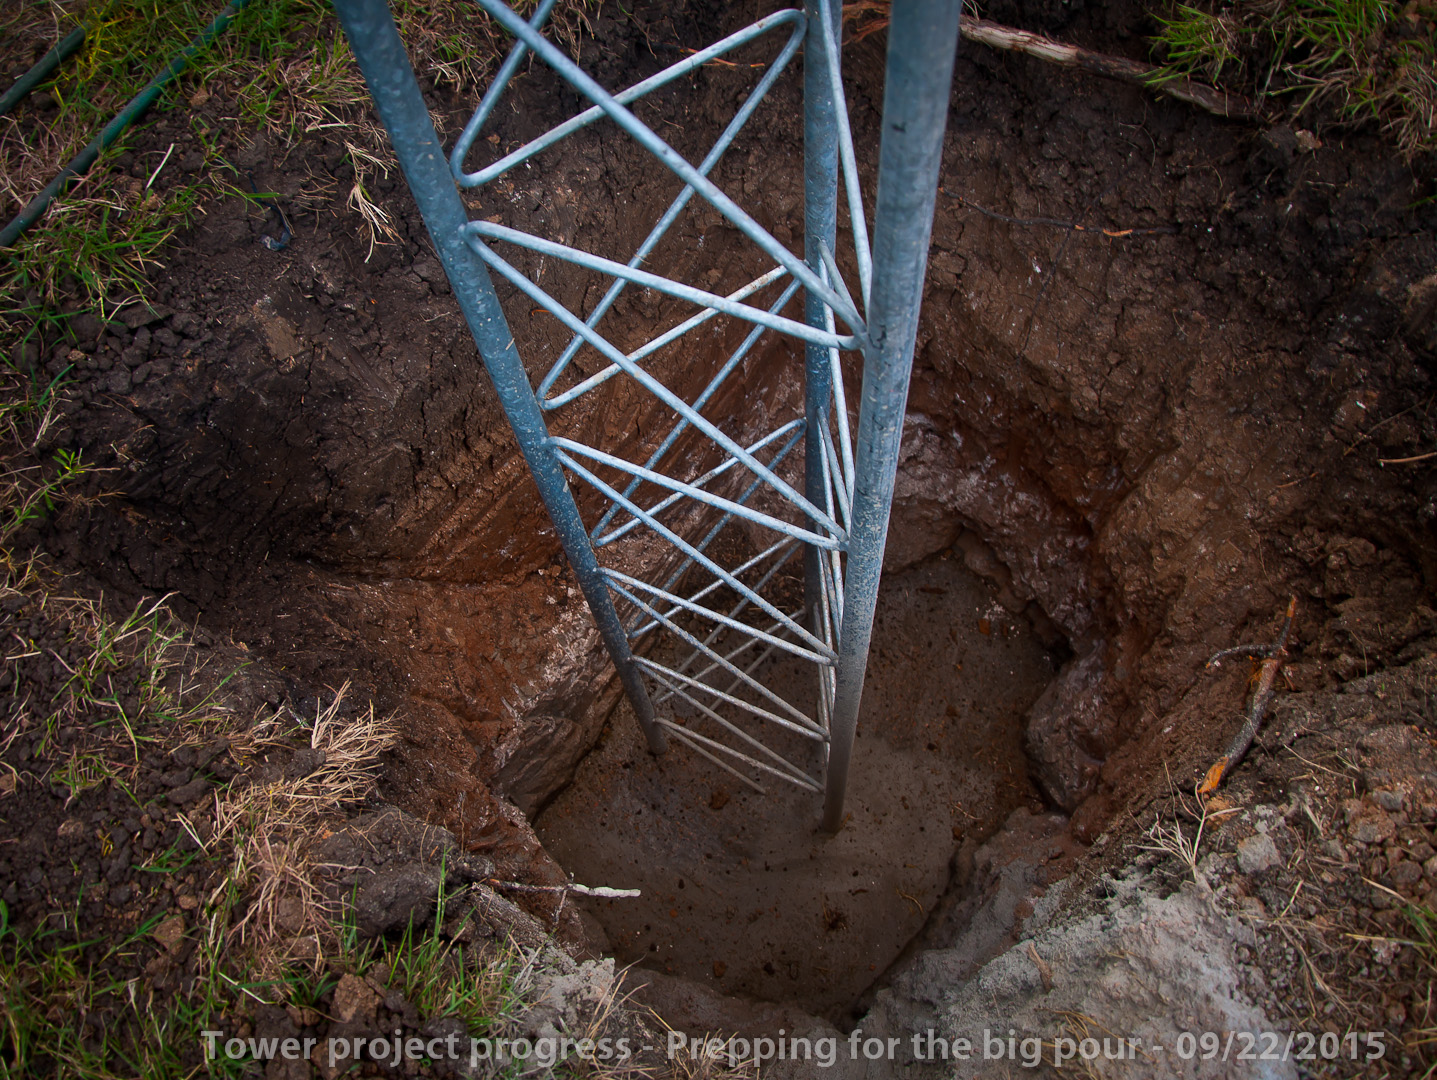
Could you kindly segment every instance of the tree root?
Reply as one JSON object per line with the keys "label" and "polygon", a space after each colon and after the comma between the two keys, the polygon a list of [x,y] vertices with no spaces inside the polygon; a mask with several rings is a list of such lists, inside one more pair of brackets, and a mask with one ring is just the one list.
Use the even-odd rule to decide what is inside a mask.
{"label": "tree root", "polygon": [[1295,595],[1290,598],[1282,628],[1276,641],[1271,644],[1244,645],[1222,650],[1211,657],[1206,666],[1210,669],[1220,665],[1223,660],[1237,656],[1260,661],[1244,724],[1230,743],[1226,753],[1209,768],[1197,790],[1198,796],[1206,796],[1215,790],[1242,759],[1253,742],[1274,695],[1277,674],[1288,655],[1287,646],[1298,600]]}

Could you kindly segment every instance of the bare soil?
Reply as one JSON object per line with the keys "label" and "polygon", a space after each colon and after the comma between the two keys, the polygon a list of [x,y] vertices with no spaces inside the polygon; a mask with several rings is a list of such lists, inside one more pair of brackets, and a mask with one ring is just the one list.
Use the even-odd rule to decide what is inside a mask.
{"label": "bare soil", "polygon": [[[643,890],[640,898],[586,902],[618,960],[650,965],[725,993],[792,1002],[816,1015],[838,1016],[899,956],[950,884],[950,863],[966,835],[988,836],[1019,805],[1042,804],[1027,775],[1022,749],[1021,717],[1055,672],[1051,659],[1027,626],[1006,616],[989,586],[951,556],[890,576],[880,604],[843,831],[833,839],[817,831],[813,794],[789,788],[758,795],[694,756],[673,752],[655,763],[646,752],[629,709],[621,705],[570,783],[534,821],[544,847],[577,879]],[[788,696],[794,677],[770,670],[767,683]]]}

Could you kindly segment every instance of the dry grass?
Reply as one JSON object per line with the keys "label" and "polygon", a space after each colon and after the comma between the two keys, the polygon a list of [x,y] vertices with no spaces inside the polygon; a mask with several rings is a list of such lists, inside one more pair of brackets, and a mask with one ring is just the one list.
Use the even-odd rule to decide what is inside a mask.
{"label": "dry grass", "polygon": [[1146,842],[1135,845],[1137,849],[1173,857],[1185,866],[1194,883],[1205,893],[1210,891],[1210,886],[1199,866],[1204,835],[1210,823],[1216,823],[1225,817],[1238,812],[1238,808],[1216,808],[1214,804],[1195,795],[1190,799],[1175,787],[1169,775],[1168,783],[1171,805],[1167,815],[1160,811],[1143,833]]}
{"label": "dry grass", "polygon": [[[306,140],[341,131],[356,175],[347,199],[371,245],[394,237],[392,227],[364,184],[367,178],[393,164],[386,137],[368,117],[368,91],[329,6],[317,0],[278,0],[248,7],[163,97],[153,111],[181,110],[205,155],[201,172],[181,179],[166,152],[157,150],[136,176],[118,167],[115,160],[139,139],[129,132],[6,255],[9,302],[0,305],[0,343],[8,343],[37,308],[56,308],[62,298],[80,296],[103,311],[145,294],[170,239],[218,197],[244,192],[228,159],[236,145],[264,131],[285,155]],[[75,15],[58,6],[30,4],[0,15],[0,37],[15,49],[37,48],[59,39],[79,20],[88,29],[87,43],[41,91],[52,104],[39,112],[40,93],[0,120],[0,219],[6,219],[33,198],[136,92],[166,58],[188,42],[215,14],[208,3],[186,0],[158,7],[145,0],[101,0]],[[475,95],[509,47],[508,38],[475,6],[462,3],[428,4],[399,0],[393,9],[419,76],[462,94]],[[549,34],[578,56],[596,0],[564,0],[550,17]],[[536,5],[531,0],[516,6],[526,13]]]}
{"label": "dry grass", "polygon": [[317,766],[304,776],[232,788],[215,796],[213,831],[204,839],[185,821],[196,844],[209,856],[234,860],[225,879],[209,898],[215,916],[233,905],[239,916],[215,927],[244,947],[266,978],[291,958],[320,963],[327,945],[333,947],[337,912],[325,903],[315,882],[306,848],[325,822],[331,822],[368,795],[377,779],[381,753],[394,741],[392,722],[376,717],[372,704],[355,718],[343,717],[348,682],[314,716],[295,725],[286,725],[280,712],[231,741],[231,754],[238,759],[253,759],[268,749],[292,746],[295,734],[303,735]]}

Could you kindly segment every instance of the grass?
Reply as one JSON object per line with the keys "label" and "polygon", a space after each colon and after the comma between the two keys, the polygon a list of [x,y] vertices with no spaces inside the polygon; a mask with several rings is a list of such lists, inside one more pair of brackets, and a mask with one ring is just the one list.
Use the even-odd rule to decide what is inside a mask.
{"label": "grass", "polygon": [[[1167,821],[1163,812],[1156,813],[1153,822],[1142,835],[1146,842],[1135,845],[1140,850],[1173,857],[1186,868],[1193,881],[1204,894],[1210,893],[1210,886],[1199,864],[1203,855],[1202,843],[1209,826],[1236,812],[1234,808],[1218,807],[1194,793],[1191,803],[1185,794],[1177,788],[1169,775],[1167,782],[1169,797],[1172,801]],[[1191,823],[1191,835],[1183,826],[1184,819]]]}
{"label": "grass", "polygon": [[[71,940],[63,930],[48,926],[23,936],[8,926],[8,914],[0,901],[0,998],[6,1006],[0,1013],[0,1079],[49,1076],[93,1080],[103,1080],[126,1075],[163,1079],[193,1076],[179,1049],[192,1043],[195,1032],[218,1020],[229,1004],[223,997],[202,994],[158,1012],[150,1009],[133,984],[107,975],[107,970],[135,955],[153,928],[148,923],[108,949],[95,962],[83,959],[89,942]],[[220,1070],[220,1075],[240,1075],[237,1068]]]}
{"label": "grass", "polygon": [[[0,34],[17,44],[55,40],[81,21],[87,32],[86,44],[43,90],[54,104],[44,113],[23,105],[0,123],[0,196],[8,214],[28,202],[153,75],[161,60],[185,46],[216,14],[219,6],[191,0],[162,4],[149,0],[103,0],[84,9],[81,17],[57,6],[30,4],[11,11]],[[63,300],[80,300],[104,310],[146,292],[150,275],[159,267],[163,246],[198,213],[210,181],[156,184],[160,177],[142,166],[134,176],[118,163],[134,143],[134,128],[5,255],[8,292],[26,301],[0,314],[21,323],[26,308],[56,309]],[[271,61],[285,39],[277,31],[289,21],[302,31],[301,5],[291,0],[272,0],[246,9],[178,84],[167,92],[156,110],[182,108],[217,81]]]}
{"label": "grass", "polygon": [[1437,47],[1434,43],[1434,7],[1380,0],[1222,0],[1202,5],[1178,3],[1165,15],[1155,15],[1160,30],[1153,40],[1163,61],[1156,81],[1193,77],[1276,103],[1288,103],[1292,117],[1314,123],[1376,124],[1408,158],[1437,148]]}
{"label": "grass", "polygon": [[[242,192],[240,172],[229,161],[235,131],[267,133],[285,152],[317,133],[342,130],[356,177],[349,201],[373,243],[393,235],[362,183],[375,167],[392,163],[386,138],[367,118],[368,93],[328,3],[318,0],[260,0],[249,5],[164,95],[151,113],[185,113],[204,155],[204,169],[181,180],[171,154],[158,150],[141,161],[120,164],[139,142],[138,127],[123,136],[46,216],[2,256],[0,288],[10,298],[0,306],[0,348],[14,344],[31,321],[76,300],[104,311],[145,295],[169,241],[218,197]],[[24,105],[0,120],[0,215],[6,219],[31,199],[153,75],[164,59],[190,42],[221,8],[218,0],[103,0],[83,8],[30,2],[0,15],[0,34],[11,56],[38,52],[81,23],[87,30],[86,45]],[[398,0],[393,7],[417,71],[461,93],[475,93],[507,48],[507,41],[487,17],[471,4]],[[594,0],[568,0],[550,20],[554,35],[576,54]],[[42,95],[48,95],[48,112],[35,108]]]}
{"label": "grass", "polygon": [[525,953],[508,941],[495,946],[467,947],[459,941],[446,938],[434,928],[444,926],[447,900],[441,893],[431,929],[417,931],[411,923],[398,940],[360,942],[352,920],[340,919],[339,941],[342,966],[360,976],[370,976],[388,988],[397,989],[425,1016],[457,1016],[475,1036],[507,1035],[531,999],[538,956]]}
{"label": "grass", "polygon": [[[310,841],[368,795],[377,776],[379,756],[392,738],[391,728],[370,709],[345,717],[343,688],[307,719],[279,712],[252,724],[214,709],[211,715],[238,758],[252,759],[271,747],[301,745],[322,752],[322,765],[302,778],[224,788],[214,800],[214,826],[206,838],[156,852],[141,869],[155,878],[198,868],[211,874],[181,939],[193,952],[184,986],[158,1000],[135,970],[174,914],[156,913],[117,943],[102,948],[77,936],[78,916],[55,914],[23,935],[10,926],[8,909],[0,906],[0,1077],[188,1077],[196,1074],[199,1031],[236,1031],[260,1003],[314,1010],[344,972],[373,975],[402,992],[428,1019],[455,1015],[475,1034],[508,1033],[531,1003],[540,959],[507,945],[467,947],[444,935],[444,900],[428,929],[410,928],[397,940],[359,943],[353,924],[317,894],[306,852]],[[129,764],[101,746],[71,755],[45,779],[69,786],[72,800],[85,790],[113,782]],[[150,638],[154,644],[137,650],[154,661],[187,650],[151,604],[116,625],[106,638],[111,649]],[[160,740],[170,750],[190,739],[192,712],[156,711],[152,701],[131,721],[137,737]],[[220,1056],[207,1064],[212,1075],[241,1075],[247,1061]],[[278,918],[284,904],[299,905],[303,925]],[[295,941],[308,941],[312,947],[296,955]]]}

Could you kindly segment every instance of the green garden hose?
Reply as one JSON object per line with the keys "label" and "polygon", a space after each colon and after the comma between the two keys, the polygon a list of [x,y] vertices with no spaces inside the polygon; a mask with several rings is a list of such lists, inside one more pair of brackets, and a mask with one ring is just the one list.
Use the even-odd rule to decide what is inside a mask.
{"label": "green garden hose", "polygon": [[33,88],[48,77],[62,61],[75,52],[84,42],[86,33],[82,26],[73,31],[52,48],[28,71],[18,79],[0,98],[0,115],[4,115],[30,93]]}
{"label": "green garden hose", "polygon": [[144,114],[170,82],[184,72],[191,61],[205,49],[251,0],[232,0],[225,8],[190,44],[176,54],[169,62],[102,130],[0,233],[0,248],[8,247],[44,214],[50,203],[91,167],[103,151],[113,144],[129,125]]}

